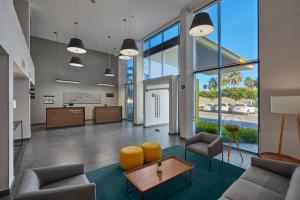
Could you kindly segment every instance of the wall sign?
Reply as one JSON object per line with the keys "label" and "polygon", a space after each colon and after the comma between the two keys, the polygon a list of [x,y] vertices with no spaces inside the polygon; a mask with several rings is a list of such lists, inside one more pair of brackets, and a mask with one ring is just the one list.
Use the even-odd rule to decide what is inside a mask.
{"label": "wall sign", "polygon": [[106,93],[106,97],[114,97],[114,94],[112,93]]}
{"label": "wall sign", "polygon": [[55,102],[55,96],[53,96],[45,95],[44,98],[44,104],[54,104]]}

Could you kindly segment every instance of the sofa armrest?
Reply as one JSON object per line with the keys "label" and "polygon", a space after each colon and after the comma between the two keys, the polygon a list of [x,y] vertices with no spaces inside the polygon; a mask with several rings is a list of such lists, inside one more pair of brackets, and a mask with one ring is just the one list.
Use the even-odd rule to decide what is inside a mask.
{"label": "sofa armrest", "polygon": [[79,175],[84,174],[84,164],[72,164],[70,165],[56,166],[40,168],[32,169],[37,175],[39,178],[41,187],[45,185],[47,185],[60,180],[68,178]]}
{"label": "sofa armrest", "polygon": [[95,184],[91,183],[89,184],[74,186],[63,187],[59,188],[47,189],[36,191],[25,193],[16,197],[15,200],[64,200],[68,199],[77,200],[95,200],[96,198],[96,189]]}
{"label": "sofa armrest", "polygon": [[211,156],[212,157],[217,155],[223,152],[223,139],[222,137],[218,137],[218,138],[213,141],[213,142],[208,145],[208,152],[209,156]]}
{"label": "sofa armrest", "polygon": [[255,157],[251,157],[251,165],[254,166],[267,170],[282,176],[286,177],[290,179],[294,171],[298,165],[296,164],[290,163],[274,160],[263,158]]}
{"label": "sofa armrest", "polygon": [[185,146],[187,146],[195,143],[203,141],[202,140],[202,135],[200,134],[198,134],[194,136],[185,140]]}

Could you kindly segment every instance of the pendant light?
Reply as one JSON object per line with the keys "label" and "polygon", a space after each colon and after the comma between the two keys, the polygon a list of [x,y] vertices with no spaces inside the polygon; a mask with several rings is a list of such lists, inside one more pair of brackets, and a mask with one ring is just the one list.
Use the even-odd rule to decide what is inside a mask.
{"label": "pendant light", "polygon": [[108,36],[108,43],[109,49],[108,47],[109,52],[108,50],[108,56],[109,64],[108,68],[105,69],[104,75],[106,76],[113,77],[114,76],[113,71],[111,68],[110,55],[110,48],[109,44],[110,46],[109,41],[111,37],[112,36]]}
{"label": "pendant light", "polygon": [[[119,59],[124,60],[129,60],[132,58],[130,56],[124,55],[120,53],[118,57]],[[126,33],[126,19],[125,18],[123,19],[124,25],[124,30]]]}
{"label": "pendant light", "polygon": [[129,30],[129,38],[123,40],[123,43],[120,52],[120,54],[127,56],[135,56],[139,54],[139,51],[136,44],[135,40],[131,38],[130,32],[131,26],[130,28],[131,14],[131,0],[129,0],[129,14],[128,18]]}
{"label": "pendant light", "polygon": [[73,53],[78,54],[82,54],[86,53],[86,51],[84,47],[84,45],[81,39],[80,38],[79,39],[77,35],[78,17],[78,0],[74,0],[76,1],[76,12],[75,10],[76,15],[76,19],[74,23],[75,25],[75,37],[71,38],[67,48],[67,50]]}
{"label": "pendant light", "polygon": [[76,67],[83,67],[84,66],[81,59],[79,59],[81,58],[77,56],[73,56],[70,61],[69,64],[70,65]]}
{"label": "pendant light", "polygon": [[65,83],[69,83],[78,84],[81,82],[72,80],[67,80],[59,79],[58,73],[59,63],[59,47],[58,34],[59,30],[58,30],[55,32],[53,33],[56,34],[56,52],[57,50],[56,54],[57,53],[56,57],[57,61],[57,73],[56,82]]}
{"label": "pendant light", "polygon": [[214,26],[210,17],[208,13],[204,12],[199,12],[201,13],[197,13],[194,17],[190,28],[189,33],[192,36],[206,36],[210,34],[214,31]]}

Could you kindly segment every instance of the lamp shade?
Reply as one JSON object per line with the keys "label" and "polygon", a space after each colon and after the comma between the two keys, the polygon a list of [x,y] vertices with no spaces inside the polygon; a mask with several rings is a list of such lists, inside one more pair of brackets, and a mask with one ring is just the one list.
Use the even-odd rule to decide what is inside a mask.
{"label": "lamp shade", "polygon": [[13,100],[13,108],[16,109],[16,100]]}
{"label": "lamp shade", "polygon": [[83,64],[80,58],[81,57],[73,56],[70,61],[69,65],[77,67],[83,67]]}
{"label": "lamp shade", "polygon": [[73,53],[78,54],[82,54],[86,53],[86,51],[83,44],[82,40],[78,38],[71,38],[71,39],[68,45],[67,50]]}
{"label": "lamp shade", "polygon": [[196,14],[193,19],[190,29],[189,34],[192,36],[206,36],[210,34],[214,31],[214,26],[208,13],[204,12],[203,12]]}
{"label": "lamp shade", "polygon": [[132,58],[130,56],[126,56],[126,55],[119,54],[118,58],[122,60],[130,60]]}
{"label": "lamp shade", "polygon": [[135,40],[131,39],[124,39],[122,45],[120,52],[122,55],[129,56],[135,56],[139,54],[139,53]]}
{"label": "lamp shade", "polygon": [[106,68],[105,71],[104,75],[107,76],[114,76],[113,72],[110,68]]}
{"label": "lamp shade", "polygon": [[299,114],[300,112],[300,96],[272,96],[271,99],[271,111],[272,113],[289,114]]}

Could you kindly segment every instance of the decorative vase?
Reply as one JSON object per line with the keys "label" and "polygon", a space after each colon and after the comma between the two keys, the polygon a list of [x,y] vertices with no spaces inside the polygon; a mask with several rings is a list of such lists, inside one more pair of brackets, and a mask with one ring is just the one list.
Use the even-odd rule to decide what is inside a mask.
{"label": "decorative vase", "polygon": [[157,165],[157,172],[162,172],[162,166]]}

